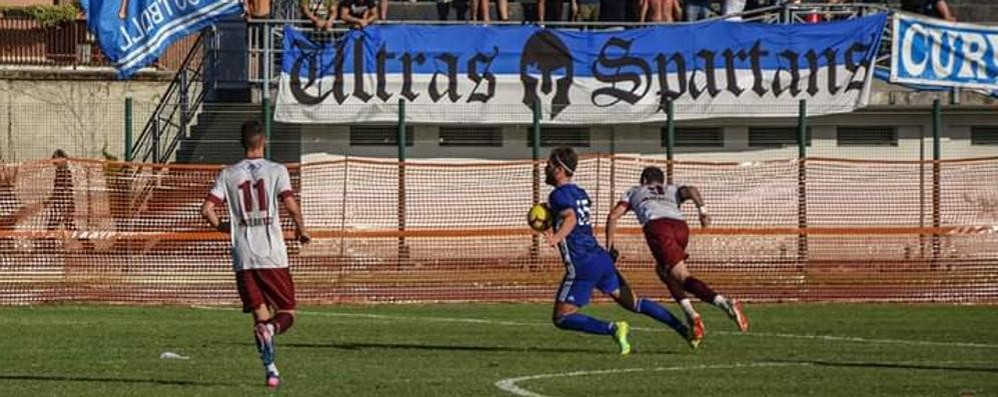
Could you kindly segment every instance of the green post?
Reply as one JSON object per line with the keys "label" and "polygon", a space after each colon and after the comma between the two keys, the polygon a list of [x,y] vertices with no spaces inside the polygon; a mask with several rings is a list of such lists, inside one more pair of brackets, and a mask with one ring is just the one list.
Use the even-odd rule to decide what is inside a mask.
{"label": "green post", "polygon": [[[532,107],[531,141],[532,153],[532,194],[533,202],[537,203],[541,202],[540,193],[540,157],[541,129],[542,109],[539,101],[535,101]],[[530,269],[533,270],[539,266],[540,236],[536,233],[532,236]]]}
{"label": "green post", "polygon": [[798,127],[798,139],[799,159],[805,159],[807,152],[807,107],[806,100],[799,100],[799,111],[797,127]]}
{"label": "green post", "polygon": [[264,130],[265,137],[268,143],[265,147],[265,158],[269,160],[272,159],[272,150],[273,142],[271,142],[272,132],[272,123],[271,110],[269,102],[269,98],[262,98],[262,107]]}
{"label": "green post", "polygon": [[533,160],[536,164],[540,159],[541,124],[540,123],[542,116],[542,110],[539,101],[535,101],[534,105],[532,108],[532,140]]}
{"label": "green post", "polygon": [[406,183],[405,179],[406,175],[406,145],[407,139],[406,128],[406,103],[404,99],[399,99],[398,106],[397,136],[398,158],[398,195],[397,199],[398,205],[398,230],[400,234],[398,238],[398,248],[399,268],[409,259],[409,250],[403,233],[406,228]]}
{"label": "green post", "polygon": [[[932,112],[932,129],[933,151],[932,184],[932,228],[939,228],[941,224],[941,139],[942,120],[941,119],[941,104],[939,99],[935,99],[933,103]],[[932,253],[933,266],[935,266],[941,254],[941,237],[937,230],[933,232]]]}
{"label": "green post", "polygon": [[398,156],[398,160],[400,164],[404,163],[406,159],[406,104],[404,99],[399,99],[398,112],[397,134]]}
{"label": "green post", "polygon": [[[805,266],[808,260],[807,207],[807,187],[806,183],[807,177],[806,169],[807,143],[807,107],[806,100],[799,100],[798,129],[798,212],[798,226],[799,230],[798,239],[798,249],[797,258],[799,271],[806,275]],[[806,288],[803,284],[801,288]]]}
{"label": "green post", "polygon": [[673,181],[674,165],[673,167],[675,140],[675,127],[674,104],[671,100],[666,102],[666,113],[667,117],[666,124],[666,151],[668,163],[667,164],[667,181],[670,185]]}
{"label": "green post", "polygon": [[125,101],[124,118],[124,161],[133,161],[133,156],[133,99],[130,97],[126,97]]}

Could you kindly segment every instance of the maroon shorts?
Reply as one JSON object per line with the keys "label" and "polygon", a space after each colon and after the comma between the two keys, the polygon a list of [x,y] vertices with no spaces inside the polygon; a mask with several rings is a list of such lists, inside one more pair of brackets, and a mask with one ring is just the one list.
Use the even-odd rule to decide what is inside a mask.
{"label": "maroon shorts", "polygon": [[689,228],[686,222],[669,219],[657,219],[646,223],[643,229],[646,241],[658,265],[669,269],[688,258],[688,256],[685,251],[689,238]]}
{"label": "maroon shorts", "polygon": [[237,287],[243,306],[244,312],[248,313],[265,304],[278,310],[294,310],[296,305],[294,284],[288,268],[280,268],[276,269],[254,269],[238,271],[236,275]]}

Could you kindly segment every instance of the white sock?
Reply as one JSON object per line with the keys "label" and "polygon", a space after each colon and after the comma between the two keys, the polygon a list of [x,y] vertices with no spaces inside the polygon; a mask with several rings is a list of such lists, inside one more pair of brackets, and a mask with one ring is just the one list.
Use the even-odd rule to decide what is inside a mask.
{"label": "white sock", "polygon": [[265,368],[268,373],[272,373],[279,376],[279,373],[275,363],[271,363],[271,364],[265,366]]}
{"label": "white sock", "polygon": [[725,310],[726,311],[730,311],[730,306],[729,302],[726,298],[719,294],[717,295],[716,295],[713,301],[713,304]]}
{"label": "white sock", "polygon": [[685,313],[688,319],[691,320],[698,315],[698,314],[693,307],[689,299],[683,298],[679,303],[681,307]]}

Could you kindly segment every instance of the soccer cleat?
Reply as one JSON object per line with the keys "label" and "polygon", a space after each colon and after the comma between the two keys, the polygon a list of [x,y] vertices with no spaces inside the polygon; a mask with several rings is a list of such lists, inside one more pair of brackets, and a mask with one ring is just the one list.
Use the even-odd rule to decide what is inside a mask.
{"label": "soccer cleat", "polygon": [[749,328],[749,322],[747,318],[744,314],[742,305],[740,301],[736,299],[732,299],[730,307],[729,316],[736,322],[738,327],[741,332],[747,332]]}
{"label": "soccer cleat", "polygon": [[705,333],[705,329],[702,321],[700,316],[696,314],[691,320],[690,328],[690,332],[688,342],[692,348],[697,349],[702,341],[704,337]]}
{"label": "soccer cleat", "polygon": [[275,352],[273,340],[274,333],[268,325],[264,323],[258,323],[255,328],[255,334],[257,341],[261,359],[264,366],[268,366],[274,363],[274,358]]}
{"label": "soccer cleat", "polygon": [[281,381],[279,375],[273,372],[267,372],[266,377],[266,382],[265,384],[267,388],[272,389],[277,389],[280,385]]}
{"label": "soccer cleat", "polygon": [[614,338],[618,344],[620,348],[620,355],[628,355],[631,351],[631,347],[629,343],[627,338],[629,333],[629,324],[624,321],[614,322]]}

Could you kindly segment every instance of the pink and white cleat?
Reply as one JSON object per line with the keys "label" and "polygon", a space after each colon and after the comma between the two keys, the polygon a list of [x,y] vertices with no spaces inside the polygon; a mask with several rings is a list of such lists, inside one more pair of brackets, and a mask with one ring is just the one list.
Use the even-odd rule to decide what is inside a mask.
{"label": "pink and white cleat", "polygon": [[266,387],[272,390],[279,388],[281,382],[280,378],[278,374],[272,372],[268,372],[266,376]]}

